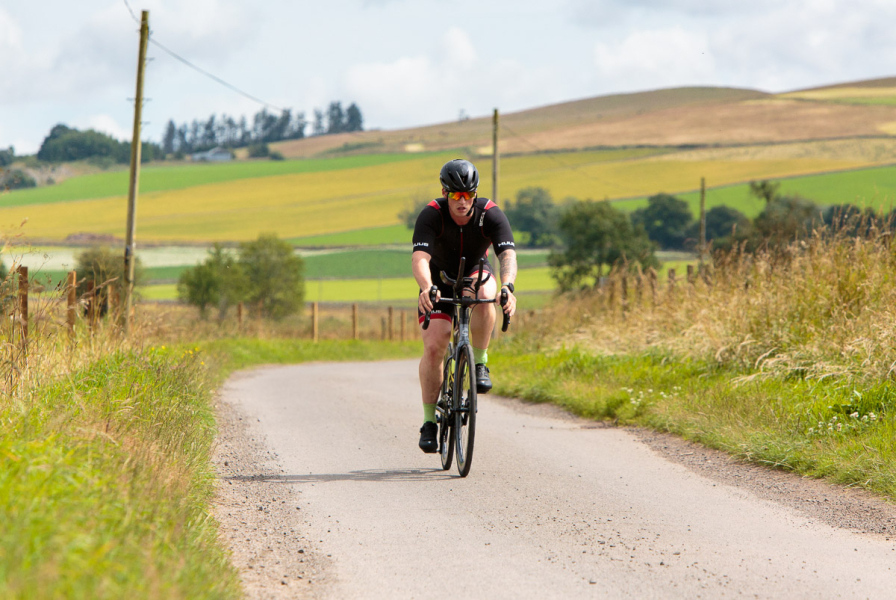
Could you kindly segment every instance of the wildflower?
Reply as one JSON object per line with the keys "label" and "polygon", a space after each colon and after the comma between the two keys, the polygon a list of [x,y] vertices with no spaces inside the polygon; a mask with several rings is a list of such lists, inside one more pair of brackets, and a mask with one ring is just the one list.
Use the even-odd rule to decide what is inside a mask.
{"label": "wildflower", "polygon": [[854,412],[850,414],[850,417],[854,419],[858,419],[859,418],[859,414],[858,412]]}
{"label": "wildflower", "polygon": [[842,431],[843,425],[842,423],[838,423],[836,428],[838,432]]}

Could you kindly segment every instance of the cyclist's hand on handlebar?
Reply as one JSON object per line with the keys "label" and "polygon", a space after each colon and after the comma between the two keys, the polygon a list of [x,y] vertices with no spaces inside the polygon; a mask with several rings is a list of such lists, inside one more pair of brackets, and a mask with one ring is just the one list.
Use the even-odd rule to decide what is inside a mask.
{"label": "cyclist's hand on handlebar", "polygon": [[505,287],[500,290],[501,293],[507,293],[507,300],[503,307],[503,312],[512,317],[515,313],[516,301],[515,295],[507,288]]}
{"label": "cyclist's hand on handlebar", "polygon": [[431,292],[434,291],[435,295],[435,302],[440,301],[441,297],[440,292],[436,286],[433,286],[428,290],[421,291],[418,297],[418,306],[420,311],[425,314],[432,311],[434,303],[431,298]]}

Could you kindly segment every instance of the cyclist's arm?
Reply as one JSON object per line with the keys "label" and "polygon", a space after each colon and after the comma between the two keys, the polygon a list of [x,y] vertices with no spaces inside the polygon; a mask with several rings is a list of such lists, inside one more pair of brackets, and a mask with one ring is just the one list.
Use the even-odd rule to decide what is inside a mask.
{"label": "cyclist's arm", "polygon": [[[500,267],[502,287],[508,284],[515,284],[515,279],[518,271],[516,253],[514,249],[507,249],[498,255]],[[511,316],[515,315],[516,299],[514,293],[507,289],[507,301],[502,310],[507,314]]]}
{"label": "cyclist's arm", "polygon": [[[427,251],[413,251],[412,258],[412,271],[415,279],[421,292],[418,299],[418,306],[422,312],[432,311],[433,305],[429,297],[429,291],[433,284],[431,277],[430,266],[430,262],[431,256]],[[440,293],[437,293],[437,302],[440,298]]]}

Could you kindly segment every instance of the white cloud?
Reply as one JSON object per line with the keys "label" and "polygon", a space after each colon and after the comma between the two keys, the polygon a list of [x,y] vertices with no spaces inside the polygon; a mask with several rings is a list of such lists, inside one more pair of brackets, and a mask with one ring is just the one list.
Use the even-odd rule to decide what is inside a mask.
{"label": "white cloud", "polygon": [[115,118],[107,114],[92,115],[83,120],[76,121],[75,127],[81,129],[92,129],[110,135],[118,140],[129,141],[132,136],[132,130],[126,127],[122,127]]}
{"label": "white cloud", "polygon": [[671,29],[635,31],[618,43],[596,42],[594,50],[594,60],[599,76],[628,88],[660,87],[713,81],[715,62],[706,39],[699,35],[680,28]]}

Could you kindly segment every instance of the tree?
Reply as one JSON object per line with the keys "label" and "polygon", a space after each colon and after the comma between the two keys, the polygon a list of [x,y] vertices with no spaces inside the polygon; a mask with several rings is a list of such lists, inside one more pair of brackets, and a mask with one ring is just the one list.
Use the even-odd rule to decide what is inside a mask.
{"label": "tree", "polygon": [[130,143],[116,140],[110,136],[93,130],[81,131],[60,124],[54,127],[44,140],[37,154],[39,160],[58,162],[80,160],[95,157],[106,157],[120,163],[127,163],[130,159]]}
{"label": "tree", "polygon": [[329,134],[339,133],[346,130],[345,116],[340,101],[335,101],[331,102],[327,110],[327,128],[326,133]]}
{"label": "tree", "polygon": [[15,160],[15,153],[14,149],[11,145],[7,150],[0,150],[0,168],[8,166]]}
{"label": "tree", "polygon": [[244,300],[247,295],[247,283],[244,271],[232,252],[228,252],[222,245],[216,243],[210,251],[208,256],[204,262],[183,272],[178,282],[178,295],[181,300],[198,308],[202,318],[206,318],[209,306],[217,306],[219,311],[219,320],[223,320],[229,308]]}
{"label": "tree", "polygon": [[540,187],[530,187],[518,191],[515,202],[509,202],[504,210],[511,224],[514,231],[524,233],[526,238],[521,245],[532,248],[553,246],[557,239],[557,208],[548,190]]}
{"label": "tree", "polygon": [[346,119],[345,130],[350,132],[363,130],[363,118],[360,110],[356,104],[352,102],[346,110]]}
{"label": "tree", "polygon": [[398,218],[405,224],[407,228],[413,230],[415,227],[418,216],[425,206],[426,206],[432,201],[429,197],[418,193],[411,201],[405,209],[398,213]]}
{"label": "tree", "polygon": [[275,234],[261,234],[256,241],[240,243],[239,263],[244,271],[247,288],[246,299],[250,302],[257,304],[264,315],[275,319],[279,319],[299,311],[304,302],[304,260],[296,254],[290,244],[277,238]]}
{"label": "tree", "polygon": [[563,291],[590,286],[596,286],[604,272],[604,267],[611,267],[625,262],[640,263],[642,268],[659,266],[654,254],[653,243],[649,240],[643,228],[634,227],[627,215],[615,209],[607,202],[586,201],[571,203],[560,215],[558,229],[563,246],[562,250],[552,252],[549,257],[549,263],[553,269],[552,275]]}
{"label": "tree", "polygon": [[163,139],[162,148],[163,152],[166,156],[175,152],[175,146],[177,139],[177,127],[173,120],[169,120],[167,124]]}
{"label": "tree", "polygon": [[314,119],[312,129],[312,135],[322,135],[327,132],[324,123],[324,113],[316,108],[314,111]]}
{"label": "tree", "polygon": [[776,183],[766,180],[759,181],[751,181],[749,184],[750,193],[754,196],[762,199],[768,204],[770,203],[779,196],[778,191],[780,188],[780,183]]}
{"label": "tree", "polygon": [[810,200],[795,195],[793,196],[778,196],[768,203],[765,208],[754,220],[754,228],[760,239],[771,246],[778,246],[787,244],[795,239],[809,234],[816,227],[822,223],[821,213],[817,205]]}
{"label": "tree", "polygon": [[264,158],[270,156],[270,150],[268,144],[264,143],[257,144],[251,145],[248,148],[248,154],[249,158]]}
{"label": "tree", "polygon": [[631,212],[632,223],[636,226],[641,225],[645,230],[649,238],[658,243],[661,248],[668,249],[683,249],[689,224],[694,220],[687,203],[681,199],[665,193],[660,193],[648,198],[648,206]]}

